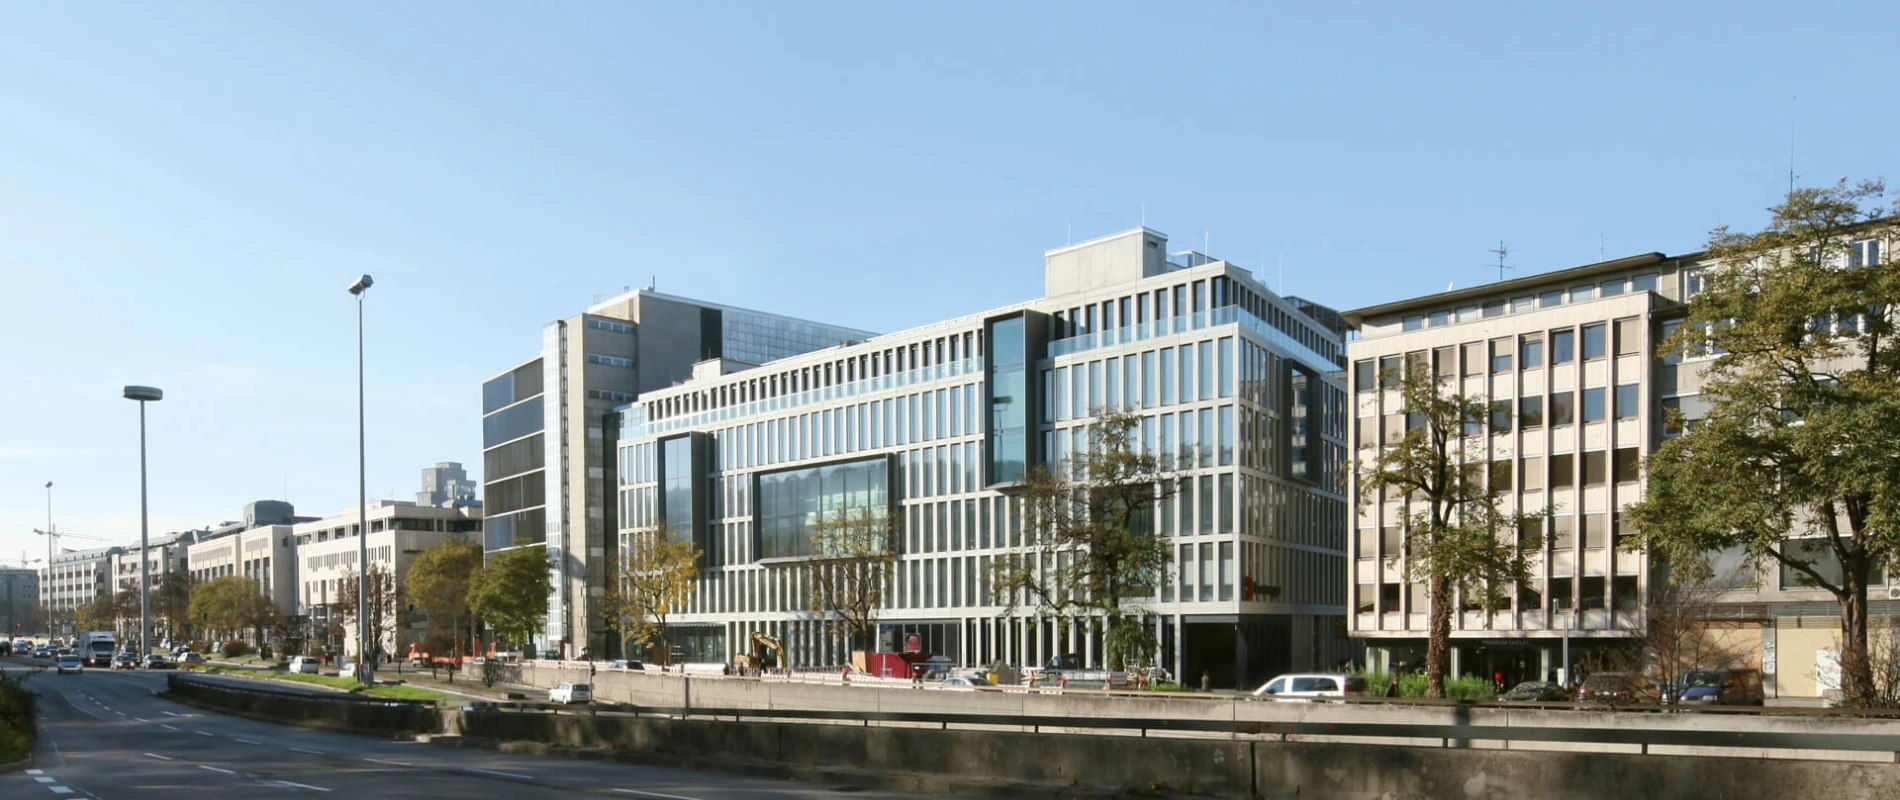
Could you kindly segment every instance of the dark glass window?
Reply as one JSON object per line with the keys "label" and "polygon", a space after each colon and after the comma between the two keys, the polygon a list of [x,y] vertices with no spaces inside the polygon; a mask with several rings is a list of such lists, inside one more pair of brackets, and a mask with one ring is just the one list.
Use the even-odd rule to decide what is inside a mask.
{"label": "dark glass window", "polygon": [[1549,410],[1549,424],[1556,425],[1565,425],[1574,423],[1575,403],[1575,393],[1568,391],[1555,392],[1550,395]]}
{"label": "dark glass window", "polygon": [[817,555],[812,540],[817,524],[826,520],[861,519],[885,520],[889,513],[888,468],[886,458],[876,458],[759,475],[756,494],[757,532],[760,558],[803,557]]}
{"label": "dark glass window", "polygon": [[1583,418],[1585,422],[1595,422],[1602,421],[1606,418],[1605,397],[1605,388],[1598,387],[1583,389]]}
{"label": "dark glass window", "polygon": [[483,418],[483,447],[487,448],[540,431],[543,426],[543,398],[539,396]]}
{"label": "dark glass window", "polygon": [[1521,339],[1520,354],[1521,369],[1529,369],[1543,366],[1543,340],[1541,336],[1526,336]]}
{"label": "dark glass window", "polygon": [[1005,483],[1021,480],[1027,470],[1026,427],[1028,409],[1025,343],[1021,316],[993,321],[990,326],[989,418],[990,460],[988,482]]}
{"label": "dark glass window", "polygon": [[1602,324],[1593,324],[1583,326],[1583,355],[1585,359],[1595,359],[1605,357],[1607,353],[1606,338],[1606,326]]}
{"label": "dark glass window", "polygon": [[1627,419],[1636,418],[1640,412],[1638,384],[1622,384],[1615,387],[1615,414],[1618,419]]}
{"label": "dark glass window", "polygon": [[1556,364],[1567,363],[1575,359],[1574,342],[1576,333],[1572,330],[1551,331],[1551,363]]}
{"label": "dark glass window", "polygon": [[1518,399],[1518,423],[1521,428],[1532,428],[1541,426],[1544,422],[1543,399],[1542,395],[1530,395]]}

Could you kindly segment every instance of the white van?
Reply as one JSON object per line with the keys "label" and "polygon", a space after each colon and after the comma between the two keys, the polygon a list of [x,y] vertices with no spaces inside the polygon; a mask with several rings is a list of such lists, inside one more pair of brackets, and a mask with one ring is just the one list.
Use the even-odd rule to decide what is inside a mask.
{"label": "white van", "polygon": [[1280,700],[1292,700],[1309,701],[1313,698],[1364,698],[1368,696],[1368,684],[1365,676],[1344,674],[1289,674],[1275,677],[1253,692],[1253,697]]}
{"label": "white van", "polygon": [[320,663],[317,658],[306,656],[292,656],[287,663],[287,672],[294,673],[320,674]]}

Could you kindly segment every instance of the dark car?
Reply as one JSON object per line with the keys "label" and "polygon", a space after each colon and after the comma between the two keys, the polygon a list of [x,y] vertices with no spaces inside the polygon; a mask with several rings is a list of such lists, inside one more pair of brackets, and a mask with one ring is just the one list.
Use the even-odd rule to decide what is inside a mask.
{"label": "dark car", "polygon": [[1660,694],[1657,688],[1642,676],[1630,673],[1600,673],[1588,677],[1578,691],[1577,698],[1579,702],[1613,706],[1652,705],[1659,703]]}
{"label": "dark car", "polygon": [[1545,681],[1527,681],[1518,684],[1507,691],[1499,695],[1497,699],[1502,702],[1568,702],[1571,698],[1569,693],[1561,684]]}
{"label": "dark car", "polygon": [[116,670],[122,669],[127,670],[132,670],[138,668],[139,664],[138,656],[131,653],[122,653],[113,658],[112,668]]}
{"label": "dark car", "polygon": [[1678,702],[1685,704],[1712,705],[1763,705],[1764,693],[1760,670],[1751,669],[1692,669],[1683,674],[1678,681],[1682,689],[1676,694]]}
{"label": "dark car", "polygon": [[175,666],[172,662],[168,660],[161,654],[154,653],[145,657],[142,666],[146,669],[169,669]]}

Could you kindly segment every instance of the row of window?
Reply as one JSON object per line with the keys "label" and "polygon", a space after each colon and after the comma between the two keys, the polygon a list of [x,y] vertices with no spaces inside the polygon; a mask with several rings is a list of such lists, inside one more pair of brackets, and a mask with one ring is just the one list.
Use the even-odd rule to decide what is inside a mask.
{"label": "row of window", "polygon": [[[1607,387],[1593,387],[1575,391],[1554,391],[1547,395],[1527,395],[1514,399],[1491,400],[1487,420],[1467,419],[1463,434],[1470,436],[1482,434],[1487,423],[1493,435],[1509,434],[1514,426],[1527,432],[1546,426],[1565,426],[1581,421],[1585,424],[1603,422],[1613,417],[1618,420],[1637,419],[1641,413],[1640,384],[1630,383]],[[1405,434],[1424,422],[1418,414],[1392,413],[1378,416],[1358,417],[1357,446],[1362,449],[1380,445],[1395,445],[1402,441]]]}
{"label": "row of window", "polygon": [[[1636,611],[1641,608],[1642,594],[1638,576],[1627,575],[1611,577],[1598,576],[1550,578],[1549,583],[1549,605],[1544,604],[1546,599],[1541,581],[1520,582],[1514,601],[1499,609],[1498,613],[1576,610],[1603,610],[1609,602],[1619,611]],[[1428,584],[1363,583],[1357,585],[1355,609],[1360,614],[1409,612],[1413,614],[1426,614],[1429,608]],[[1482,611],[1482,601],[1476,597],[1464,597],[1458,601],[1463,611]],[[1402,593],[1407,601],[1401,606]]]}
{"label": "row of window", "polygon": [[1055,312],[1052,316],[1051,340],[1058,340],[1144,325],[1150,322],[1190,316],[1229,306],[1238,306],[1317,353],[1336,363],[1339,358],[1340,346],[1336,337],[1286,310],[1263,293],[1254,291],[1245,284],[1222,275],[1148,290]]}
{"label": "row of window", "polygon": [[631,393],[594,389],[588,389],[587,394],[588,399],[600,400],[620,404],[631,403],[636,397]]}
{"label": "row of window", "polygon": [[634,368],[635,362],[631,359],[618,356],[590,353],[586,356],[588,363],[592,364],[629,369]]}
{"label": "row of window", "polygon": [[1235,379],[1233,337],[1215,339],[1060,367],[1044,372],[1044,404],[1041,418],[1044,423],[1086,418],[1102,410],[1113,411],[1153,407],[1233,396]]}
{"label": "row of window", "polygon": [[[1585,550],[1598,550],[1614,545],[1620,549],[1631,532],[1624,524],[1621,512],[1611,513],[1574,514],[1558,513],[1525,523],[1519,533],[1521,543],[1533,535],[1539,538],[1541,550],[1559,551],[1576,549],[1580,545]],[[1361,560],[1382,556],[1389,558],[1400,556],[1406,550],[1404,527],[1394,524],[1378,528],[1362,528],[1357,531],[1356,553]],[[1580,541],[1577,535],[1579,524],[1583,535]]]}
{"label": "row of window", "polygon": [[636,328],[631,324],[615,320],[603,319],[589,316],[586,320],[586,326],[591,329],[600,330],[614,333],[633,334]]}
{"label": "row of window", "polygon": [[[1428,364],[1437,378],[1446,379],[1512,372],[1514,356],[1518,367],[1526,370],[1540,368],[1548,361],[1555,366],[1576,361],[1579,330],[1581,335],[1582,357],[1586,361],[1607,358],[1613,351],[1616,356],[1633,356],[1642,354],[1643,332],[1639,317],[1614,320],[1614,351],[1609,346],[1610,327],[1604,323],[1585,324],[1579,329],[1566,328],[1435,349],[1428,354],[1424,351],[1382,357],[1376,362],[1368,358],[1354,363],[1354,388],[1356,392],[1371,392],[1381,388],[1397,388],[1404,363],[1408,361],[1423,368]],[[1664,334],[1673,329],[1666,326]]]}
{"label": "row of window", "polygon": [[943,364],[954,364],[981,357],[983,346],[980,331],[966,331],[832,360],[825,363],[776,371],[752,370],[726,384],[653,400],[647,406],[647,419],[657,421],[678,416],[853,383],[860,380],[900,374]]}
{"label": "row of window", "polygon": [[1658,284],[1658,273],[1647,273],[1631,277],[1623,276],[1609,279],[1597,284],[1584,284],[1506,299],[1501,298],[1480,303],[1404,317],[1401,324],[1404,332],[1492,318],[1577,303],[1634,292],[1656,291]]}

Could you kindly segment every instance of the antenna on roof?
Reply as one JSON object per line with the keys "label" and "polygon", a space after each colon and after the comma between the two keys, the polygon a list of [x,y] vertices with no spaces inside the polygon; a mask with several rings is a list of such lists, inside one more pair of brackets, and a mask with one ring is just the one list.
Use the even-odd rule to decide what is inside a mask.
{"label": "antenna on roof", "polygon": [[657,287],[657,276],[650,276],[650,282],[647,288],[648,291],[656,291]]}
{"label": "antenna on roof", "polygon": [[1504,281],[1504,271],[1508,269],[1515,269],[1515,266],[1507,266],[1505,263],[1505,258],[1508,252],[1504,242],[1500,239],[1499,248],[1486,251],[1495,254],[1498,258],[1497,267],[1499,271],[1499,281]]}

